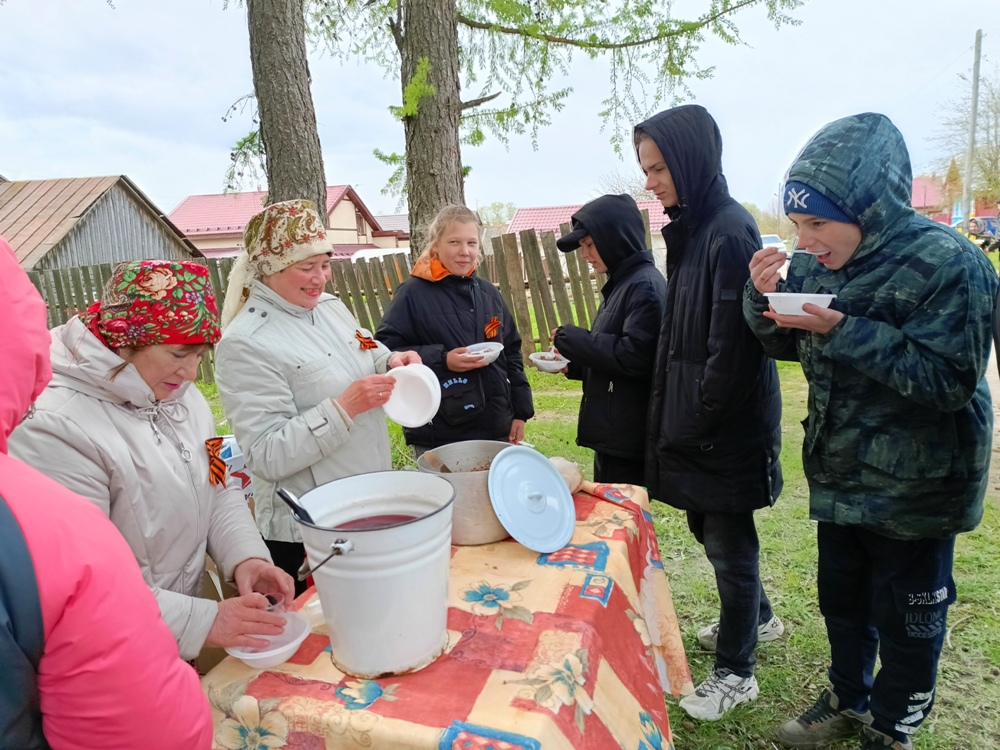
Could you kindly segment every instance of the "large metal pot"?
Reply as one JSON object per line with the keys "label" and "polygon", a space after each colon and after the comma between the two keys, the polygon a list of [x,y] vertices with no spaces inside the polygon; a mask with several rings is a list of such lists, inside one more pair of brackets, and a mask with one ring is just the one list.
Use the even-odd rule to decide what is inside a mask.
{"label": "large metal pot", "polygon": [[510,535],[496,516],[491,503],[488,488],[488,469],[491,462],[501,451],[511,446],[507,442],[483,440],[473,440],[454,443],[435,448],[434,452],[450,470],[450,473],[439,473],[431,469],[423,456],[417,459],[417,467],[421,471],[445,478],[453,485],[456,494],[452,516],[452,543],[458,545],[481,545],[506,539]]}

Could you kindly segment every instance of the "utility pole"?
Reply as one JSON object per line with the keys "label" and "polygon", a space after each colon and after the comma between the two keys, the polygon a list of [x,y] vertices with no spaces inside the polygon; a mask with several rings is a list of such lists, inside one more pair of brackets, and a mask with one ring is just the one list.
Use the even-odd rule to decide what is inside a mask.
{"label": "utility pole", "polygon": [[975,138],[977,119],[981,47],[982,32],[980,28],[976,33],[973,73],[973,81],[968,140],[965,162],[961,208],[962,213],[960,225],[968,236],[973,160],[973,154],[975,146]]}

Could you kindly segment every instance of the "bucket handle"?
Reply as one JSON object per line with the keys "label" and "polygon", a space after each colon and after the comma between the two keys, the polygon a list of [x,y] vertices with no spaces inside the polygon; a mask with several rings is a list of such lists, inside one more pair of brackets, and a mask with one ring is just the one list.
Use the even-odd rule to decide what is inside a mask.
{"label": "bucket handle", "polygon": [[318,564],[314,568],[310,569],[308,558],[304,560],[297,574],[298,581],[304,581],[327,563],[331,558],[349,553],[354,550],[354,545],[352,541],[345,539],[336,539],[331,545],[331,553]]}

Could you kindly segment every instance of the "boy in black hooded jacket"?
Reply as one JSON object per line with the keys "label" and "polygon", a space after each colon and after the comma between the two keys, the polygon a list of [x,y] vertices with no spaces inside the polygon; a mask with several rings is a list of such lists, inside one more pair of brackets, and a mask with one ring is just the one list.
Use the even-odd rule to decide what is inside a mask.
{"label": "boy in black hooded jacket", "polygon": [[653,376],[648,433],[646,470],[650,496],[687,512],[688,527],[703,546],[715,572],[721,607],[720,620],[697,633],[701,647],[717,652],[713,672],[680,706],[692,717],[708,720],[720,719],[734,705],[757,698],[754,651],[758,641],[776,640],[785,629],[772,610],[760,581],[754,510],[773,505],[782,487],[780,467],[781,401],[776,367],[742,318],[742,290],[749,276],[748,261],[762,245],[758,229],[750,214],[730,196],[721,163],[722,143],[718,126],[705,108],[689,104],[662,112],[635,127],[635,141],[640,165],[647,177],[646,188],[654,192],[672,221],[662,229],[667,249],[667,293]]}
{"label": "boy in black hooded jacket", "polygon": [[583,381],[583,396],[579,414],[577,444],[594,449],[594,481],[645,485],[645,434],[652,370],[666,289],[665,277],[656,269],[651,252],[646,249],[644,222],[634,199],[627,195],[606,195],[589,202],[572,216],[573,231],[557,240],[558,249],[567,253],[580,247],[584,258],[599,273],[607,273],[609,278],[601,291],[603,299],[590,330],[572,325],[563,325],[554,331],[553,344],[570,362],[566,376]]}

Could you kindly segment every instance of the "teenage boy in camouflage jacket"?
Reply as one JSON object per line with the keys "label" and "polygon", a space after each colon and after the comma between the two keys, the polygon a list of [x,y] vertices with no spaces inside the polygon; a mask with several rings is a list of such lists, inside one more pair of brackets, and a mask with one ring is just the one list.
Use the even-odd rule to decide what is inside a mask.
{"label": "teenage boy in camouflage jacket", "polygon": [[[916,214],[911,207],[911,167],[903,137],[885,116],[868,113],[831,122],[812,138],[790,168],[783,193],[785,211],[799,229],[799,246],[808,254],[794,254],[785,283],[777,275],[786,254],[770,248],[755,253],[744,297],[744,317],[773,358],[800,361],[810,388],[802,460],[810,488],[810,516],[818,522],[818,593],[831,647],[830,683],[812,708],[780,728],[777,739],[785,747],[812,748],[864,728],[864,748],[911,749],[910,737],[931,710],[948,606],[956,599],[951,567],[956,534],[973,529],[981,519],[991,451],[993,415],[985,374],[991,347],[991,321],[998,277],[984,254],[957,233]],[[805,304],[803,316],[775,315],[763,294],[776,291],[837,294],[829,309]],[[877,652],[883,667],[873,679]]]}

